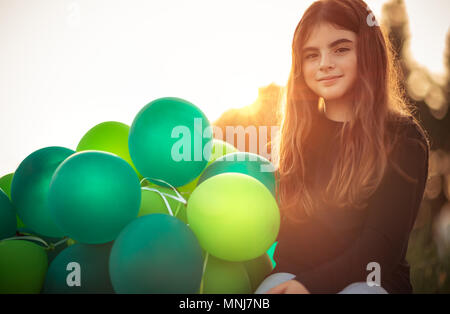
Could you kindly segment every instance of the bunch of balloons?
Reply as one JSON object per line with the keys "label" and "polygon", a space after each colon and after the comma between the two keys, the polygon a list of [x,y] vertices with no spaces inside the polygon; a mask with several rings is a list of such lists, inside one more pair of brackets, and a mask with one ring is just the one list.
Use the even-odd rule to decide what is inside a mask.
{"label": "bunch of balloons", "polygon": [[104,122],[90,129],[80,140],[76,150],[60,147],[48,147],[37,150],[24,159],[14,173],[0,178],[0,293],[253,293],[259,284],[273,269],[273,246],[279,230],[280,220],[279,210],[275,198],[275,180],[271,162],[259,155],[241,152],[228,143],[213,138],[211,125],[199,108],[184,99],[168,97],[154,100],[145,106],[136,116],[131,127],[119,122]]}

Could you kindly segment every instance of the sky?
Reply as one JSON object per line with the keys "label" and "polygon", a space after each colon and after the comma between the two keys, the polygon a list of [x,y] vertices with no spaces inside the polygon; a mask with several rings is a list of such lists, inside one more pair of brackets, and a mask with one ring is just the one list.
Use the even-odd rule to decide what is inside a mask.
{"label": "sky", "polygon": [[[130,125],[141,108],[158,97],[181,97],[197,105],[213,123],[226,109],[241,107],[253,103],[258,96],[258,88],[273,83],[284,85],[288,77],[291,60],[291,43],[294,30],[304,11],[314,1],[306,0],[152,0],[0,0],[0,169],[0,177],[15,171],[21,161],[34,151],[49,146],[60,146],[75,149],[82,136],[92,127],[104,121],[117,121]],[[444,74],[443,59],[446,35],[450,27],[448,16],[450,0],[406,0],[412,38],[411,46],[413,58],[439,76]],[[367,0],[368,4],[379,20],[383,0]]]}

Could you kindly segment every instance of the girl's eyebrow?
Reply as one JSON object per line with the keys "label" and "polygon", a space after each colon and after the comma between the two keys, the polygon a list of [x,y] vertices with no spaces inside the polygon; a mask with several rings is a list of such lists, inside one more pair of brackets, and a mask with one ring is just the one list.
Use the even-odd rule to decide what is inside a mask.
{"label": "girl's eyebrow", "polygon": [[[348,39],[342,38],[335,41],[334,41],[328,45],[328,48],[332,48],[337,45],[341,43],[352,43],[354,42]],[[303,48],[302,52],[305,53],[312,50],[314,51],[319,50],[317,47],[305,47],[307,48]]]}

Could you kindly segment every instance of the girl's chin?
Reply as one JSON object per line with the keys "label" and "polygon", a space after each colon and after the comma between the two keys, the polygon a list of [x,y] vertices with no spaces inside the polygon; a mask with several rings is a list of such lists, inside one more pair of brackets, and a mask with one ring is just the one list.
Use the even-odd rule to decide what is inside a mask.
{"label": "girl's chin", "polygon": [[340,99],[345,95],[342,93],[321,93],[321,97],[326,101],[332,101]]}

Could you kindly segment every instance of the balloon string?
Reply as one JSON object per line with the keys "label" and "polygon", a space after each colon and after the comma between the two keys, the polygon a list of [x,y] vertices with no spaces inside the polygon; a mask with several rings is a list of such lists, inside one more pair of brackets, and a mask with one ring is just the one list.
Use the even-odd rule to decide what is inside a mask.
{"label": "balloon string", "polygon": [[141,180],[141,185],[144,180],[150,181],[151,180],[152,180],[161,182],[167,185],[175,192],[178,197],[177,197],[167,194],[164,193],[164,195],[168,196],[183,203],[183,204],[187,204],[187,202],[185,198],[180,194],[176,188],[169,183],[163,180],[161,180],[159,179],[146,177]]}
{"label": "balloon string", "polygon": [[176,211],[174,215],[176,218],[180,209],[180,203],[181,205],[180,201],[177,206]]}
{"label": "balloon string", "polygon": [[69,239],[70,238],[66,237],[61,240],[53,244],[53,245],[55,248],[64,243],[68,241]]}
{"label": "balloon string", "polygon": [[22,236],[18,237],[12,237],[0,240],[0,242],[4,241],[15,240],[30,240],[34,241],[39,242],[42,244],[48,249],[50,248],[50,245],[42,239],[37,237],[31,236]]}
{"label": "balloon string", "polygon": [[202,278],[200,288],[199,294],[203,294],[204,282],[204,275],[206,268],[206,267],[208,260],[209,254],[207,251],[206,254],[203,266],[202,273]]}
{"label": "balloon string", "polygon": [[170,215],[174,217],[171,207],[168,202],[164,195],[159,190],[151,188],[146,187],[142,187],[143,190],[153,191],[159,194],[162,198],[168,210]]}

